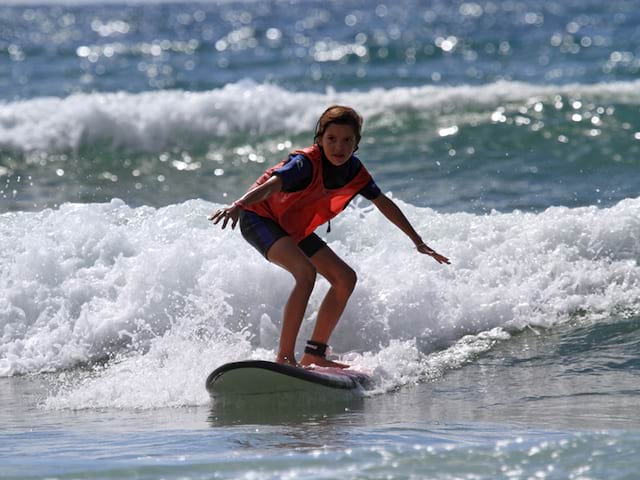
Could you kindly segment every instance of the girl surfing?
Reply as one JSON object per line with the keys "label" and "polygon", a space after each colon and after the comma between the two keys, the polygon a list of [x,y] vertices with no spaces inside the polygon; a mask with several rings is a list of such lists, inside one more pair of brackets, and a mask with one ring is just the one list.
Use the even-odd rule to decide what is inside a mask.
{"label": "girl surfing", "polygon": [[[440,264],[450,264],[449,260],[427,246],[398,206],[380,190],[358,157],[354,156],[361,139],[362,117],[350,107],[333,105],[324,112],[317,123],[313,146],[294,151],[288,158],[265,172],[242,197],[229,206],[216,211],[209,218],[215,225],[221,221],[223,230],[230,221],[232,229],[239,223],[242,236],[269,261],[288,271],[294,277],[295,283],[284,308],[277,362],[306,367],[313,366],[348,368],[348,365],[330,360],[326,356],[328,342],[356,285],[356,273],[313,231],[339,214],[358,193],[370,200],[383,215],[409,237],[419,253],[431,256]],[[318,274],[322,275],[331,286],[321,304],[311,338],[307,342],[303,356],[298,364],[295,357],[295,344],[310,296]]]}

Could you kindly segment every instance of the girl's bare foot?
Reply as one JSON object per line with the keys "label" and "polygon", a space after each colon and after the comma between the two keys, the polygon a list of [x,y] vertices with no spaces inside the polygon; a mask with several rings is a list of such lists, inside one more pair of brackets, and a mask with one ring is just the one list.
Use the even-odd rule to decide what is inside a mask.
{"label": "girl's bare foot", "polygon": [[302,367],[302,365],[296,361],[295,357],[294,356],[284,355],[278,355],[276,359],[276,363],[293,366],[298,367]]}
{"label": "girl's bare foot", "polygon": [[312,365],[322,367],[335,368],[346,369],[351,366],[346,364],[330,360],[323,356],[318,356],[305,353],[300,363],[304,367],[308,367]]}

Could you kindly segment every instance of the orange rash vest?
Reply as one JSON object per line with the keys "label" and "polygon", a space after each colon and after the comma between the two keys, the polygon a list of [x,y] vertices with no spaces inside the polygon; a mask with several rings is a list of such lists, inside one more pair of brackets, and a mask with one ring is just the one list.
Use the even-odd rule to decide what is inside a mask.
{"label": "orange rash vest", "polygon": [[[313,169],[312,180],[306,188],[295,192],[277,192],[267,199],[246,207],[245,209],[275,221],[298,243],[309,235],[314,232],[317,227],[332,219],[342,211],[356,194],[371,181],[372,177],[363,165],[355,177],[343,187],[328,190],[323,184],[323,165],[320,147],[316,144],[303,149],[294,151],[293,154],[302,154],[312,162]],[[283,166],[289,159],[285,159],[265,172],[253,185],[252,189],[264,183],[272,176],[274,171]]]}

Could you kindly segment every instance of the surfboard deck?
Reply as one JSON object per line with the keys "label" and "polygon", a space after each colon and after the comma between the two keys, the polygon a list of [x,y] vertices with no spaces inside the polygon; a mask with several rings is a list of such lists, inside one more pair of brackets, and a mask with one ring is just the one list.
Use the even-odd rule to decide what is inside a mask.
{"label": "surfboard deck", "polygon": [[213,398],[231,395],[241,396],[289,393],[311,393],[332,390],[336,392],[352,393],[361,392],[372,383],[371,377],[365,373],[347,369],[321,367],[303,368],[261,360],[249,360],[224,364],[211,372],[206,381],[206,389]]}

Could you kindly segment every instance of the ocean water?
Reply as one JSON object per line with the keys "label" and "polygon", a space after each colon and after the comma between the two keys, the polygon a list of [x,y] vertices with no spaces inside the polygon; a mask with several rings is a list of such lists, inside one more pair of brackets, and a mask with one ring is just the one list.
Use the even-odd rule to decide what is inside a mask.
{"label": "ocean water", "polygon": [[[640,104],[640,1],[304,1],[116,2],[18,1],[0,3],[0,405],[0,478],[379,479],[635,479],[640,468]],[[208,213],[240,196],[264,169],[312,140],[316,118],[331,103],[351,104],[365,116],[365,128],[359,154],[383,191],[395,199],[428,244],[453,260],[448,267],[416,254],[410,242],[363,199],[353,202],[322,236],[358,272],[358,285],[331,342],[334,351],[358,368],[372,372],[374,384],[362,397],[345,401],[280,396],[228,406],[214,403],[203,388],[206,376],[223,362],[274,358],[283,303],[292,283],[288,275],[263,260],[235,231],[216,229],[207,220]],[[327,284],[320,279],[311,299],[299,339],[308,338]]]}

